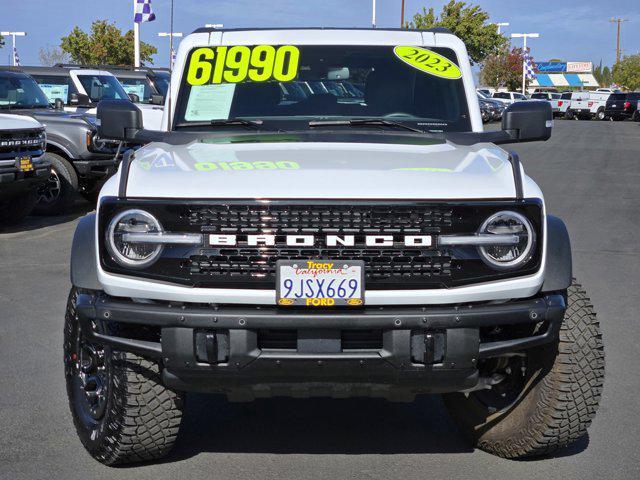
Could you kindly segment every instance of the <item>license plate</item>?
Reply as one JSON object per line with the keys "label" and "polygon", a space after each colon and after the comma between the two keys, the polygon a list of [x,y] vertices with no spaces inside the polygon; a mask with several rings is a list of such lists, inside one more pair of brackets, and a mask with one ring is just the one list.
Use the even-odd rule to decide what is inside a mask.
{"label": "license plate", "polygon": [[32,160],[30,156],[24,156],[20,157],[16,157],[16,166],[20,171],[24,172],[28,172],[33,171],[34,167],[33,166]]}
{"label": "license plate", "polygon": [[278,305],[286,306],[332,307],[337,306],[360,306],[364,304],[364,261],[321,260],[283,260],[276,262],[277,298]]}

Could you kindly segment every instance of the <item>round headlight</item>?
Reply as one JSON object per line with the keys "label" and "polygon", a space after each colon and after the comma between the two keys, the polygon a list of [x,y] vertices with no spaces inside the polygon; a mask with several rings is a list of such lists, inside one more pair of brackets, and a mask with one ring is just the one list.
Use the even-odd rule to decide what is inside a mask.
{"label": "round headlight", "polygon": [[122,211],[112,219],[108,228],[106,242],[108,250],[115,261],[123,266],[131,268],[144,268],[153,263],[159,256],[162,250],[162,245],[143,243],[126,242],[124,238],[126,234],[153,233],[162,233],[162,227],[158,220],[146,211],[135,209]]}
{"label": "round headlight", "polygon": [[489,217],[483,224],[480,229],[479,233],[484,234],[506,235],[516,237],[517,241],[512,244],[506,244],[486,245],[478,247],[479,252],[483,260],[492,267],[498,269],[509,269],[518,267],[531,258],[535,241],[535,232],[529,220],[521,214],[511,211],[500,211]]}

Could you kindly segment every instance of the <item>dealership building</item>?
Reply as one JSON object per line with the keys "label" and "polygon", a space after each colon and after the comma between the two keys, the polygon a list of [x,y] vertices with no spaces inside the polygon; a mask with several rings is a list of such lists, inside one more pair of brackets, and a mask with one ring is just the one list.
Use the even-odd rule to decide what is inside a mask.
{"label": "dealership building", "polygon": [[530,81],[528,87],[535,87],[559,88],[566,87],[580,87],[585,89],[596,88],[600,86],[592,74],[593,68],[592,62],[536,62],[534,71],[536,77]]}

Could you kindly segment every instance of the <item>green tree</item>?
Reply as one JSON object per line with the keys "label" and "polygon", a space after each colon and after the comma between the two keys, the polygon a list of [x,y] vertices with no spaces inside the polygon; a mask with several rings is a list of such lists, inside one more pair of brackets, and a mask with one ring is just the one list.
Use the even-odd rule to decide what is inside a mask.
{"label": "green tree", "polygon": [[472,63],[480,63],[489,55],[498,54],[504,46],[508,44],[508,40],[502,35],[497,33],[497,26],[489,21],[489,15],[478,6],[468,5],[463,1],[452,0],[444,6],[441,13],[437,16],[433,7],[427,10],[424,6],[421,13],[416,13],[411,21],[407,24],[407,28],[425,29],[437,27],[447,28],[463,40],[466,45]]}
{"label": "green tree", "polygon": [[640,86],[640,54],[624,56],[621,61],[614,65],[612,76],[615,83],[629,90],[637,90]]}
{"label": "green tree", "polygon": [[39,51],[39,57],[41,65],[46,66],[52,66],[58,63],[69,63],[69,55],[58,47],[53,47],[48,45],[45,47],[41,47]]}
{"label": "green tree", "polygon": [[[85,65],[102,64],[125,66],[131,66],[134,62],[134,34],[131,29],[123,35],[120,29],[116,27],[114,23],[110,23],[106,20],[97,20],[92,23],[90,34],[76,26],[66,37],[62,37],[60,48],[70,56],[73,62]],[[140,46],[140,55],[141,63],[153,63],[152,55],[157,53],[156,47],[141,41]]]}
{"label": "green tree", "polygon": [[522,83],[522,71],[523,57],[521,48],[515,48],[510,51],[508,48],[504,48],[497,54],[489,55],[483,63],[480,73],[480,83],[484,85],[496,88],[505,87],[511,90],[520,90]]}
{"label": "green tree", "polygon": [[602,72],[602,78],[601,85],[604,86],[609,86],[613,83],[613,79],[611,70],[608,66],[604,66]]}

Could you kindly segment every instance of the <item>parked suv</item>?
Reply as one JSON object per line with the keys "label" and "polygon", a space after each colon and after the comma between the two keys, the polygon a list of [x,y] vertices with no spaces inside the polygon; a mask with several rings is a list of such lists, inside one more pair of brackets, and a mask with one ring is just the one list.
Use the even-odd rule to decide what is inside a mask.
{"label": "parked suv", "polygon": [[524,94],[517,92],[511,92],[495,92],[492,97],[492,98],[505,101],[510,104],[520,101],[527,101],[528,99]]}
{"label": "parked suv", "polygon": [[119,161],[116,157],[118,142],[100,139],[98,135],[95,116],[83,114],[73,114],[51,106],[48,98],[31,76],[23,72],[0,68],[0,110],[35,118],[46,127],[47,160],[53,165],[47,184],[39,189],[39,200],[35,211],[42,214],[56,214],[65,212],[78,192],[90,201],[96,201],[99,190],[106,179],[114,173]]}
{"label": "parked suv", "polygon": [[627,93],[615,93],[610,95],[606,103],[605,112],[605,116],[615,121],[630,119],[638,120],[638,114],[637,105],[640,98],[640,92],[631,92]]}
{"label": "parked suv", "polygon": [[[38,199],[37,188],[45,182],[50,172],[50,165],[44,157],[45,145],[45,134],[43,126],[33,119],[17,115],[0,113],[0,228],[20,221],[32,211]],[[0,84],[0,112],[9,111],[3,100],[2,84]]]}
{"label": "parked suv", "polygon": [[[145,131],[140,110],[127,100],[102,101],[98,108],[102,137],[147,145],[126,155],[119,170],[101,190],[97,212],[81,219],[73,239],[70,292],[64,330],[65,371],[70,408],[81,442],[97,460],[109,464],[155,459],[167,454],[178,435],[185,391],[217,392],[236,402],[271,396],[369,396],[406,401],[425,393],[443,393],[446,406],[475,446],[506,458],[544,455],[583,436],[595,414],[603,388],[604,360],[599,324],[586,292],[573,278],[569,238],[565,224],[546,209],[541,189],[524,172],[517,154],[498,145],[549,139],[553,116],[548,102],[518,102],[506,109],[501,130],[484,132],[466,47],[459,38],[442,30],[291,29],[223,30],[200,29],[182,41],[172,79],[174,92],[162,132]],[[321,91],[284,102],[281,84],[327,80],[338,83],[357,79],[363,90],[358,102]]]}
{"label": "parked suv", "polygon": [[[31,75],[41,87],[53,105],[58,99],[66,111],[73,113],[82,113],[95,114],[97,103],[103,99],[129,99],[128,94],[114,75],[106,70],[98,68],[88,68],[78,65],[60,65],[53,67],[35,67],[31,66],[19,67],[23,71]],[[142,111],[148,128],[159,128],[162,114],[158,112],[158,106],[139,103],[139,107]]]}

